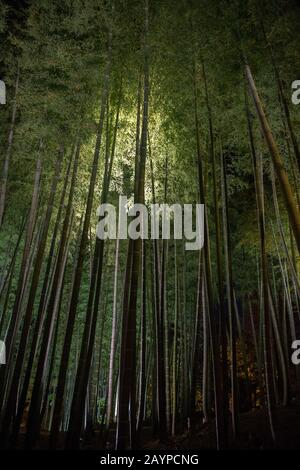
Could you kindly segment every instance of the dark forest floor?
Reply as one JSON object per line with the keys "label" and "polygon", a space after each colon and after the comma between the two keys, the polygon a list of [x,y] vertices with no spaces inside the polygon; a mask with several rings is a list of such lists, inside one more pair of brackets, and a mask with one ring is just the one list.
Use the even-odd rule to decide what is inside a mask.
{"label": "dark forest floor", "polygon": [[[300,450],[300,405],[296,405],[283,408],[279,408],[274,411],[277,432],[276,443],[272,441],[267,413],[265,409],[258,409],[245,413],[240,413],[240,431],[238,436],[234,442],[231,434],[229,437],[229,449],[241,450],[278,449],[296,449]],[[192,425],[192,431],[179,435],[165,443],[159,441],[145,440],[142,446],[143,449],[175,449],[180,450],[195,449],[212,450],[216,448],[215,425],[214,420],[202,425],[200,415],[197,424],[195,415]]]}
{"label": "dark forest floor", "polygon": [[[300,449],[300,404],[294,404],[284,408],[277,408],[274,413],[276,422],[277,436],[276,444],[272,441],[266,409],[258,409],[245,413],[240,413],[240,432],[235,441],[229,435],[229,449],[244,450],[275,449]],[[152,428],[146,425],[143,430],[141,442],[139,448],[146,450],[183,450],[194,449],[211,450],[216,448],[215,429],[215,424],[213,418],[209,423],[202,424],[202,419],[200,415],[195,415],[192,420],[190,432],[185,432],[163,442],[152,437]],[[82,450],[99,450],[104,448],[103,439],[98,432],[88,442],[82,445]],[[48,435],[43,433],[37,447],[39,449],[48,449]],[[113,435],[106,444],[106,449],[113,449]],[[23,435],[21,437],[18,448],[22,448]],[[61,435],[61,448],[63,448],[64,435]]]}

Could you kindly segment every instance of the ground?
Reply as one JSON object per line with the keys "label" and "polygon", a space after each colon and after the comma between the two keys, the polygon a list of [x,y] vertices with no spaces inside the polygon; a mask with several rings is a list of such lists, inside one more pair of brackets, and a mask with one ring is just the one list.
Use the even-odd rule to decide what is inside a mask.
{"label": "ground", "polygon": [[[271,437],[267,413],[265,409],[258,409],[245,413],[240,413],[240,431],[238,436],[234,441],[231,435],[229,438],[229,448],[238,450],[247,449],[259,450],[260,449],[300,449],[300,404],[295,404],[276,409],[274,413],[277,432],[275,444]],[[142,440],[140,447],[145,450],[166,450],[170,449],[177,450],[216,449],[215,428],[215,424],[213,418],[210,422],[203,424],[200,415],[194,415],[191,430],[192,431],[177,435],[173,438],[162,442],[152,437],[152,429],[146,426],[143,431]],[[97,450],[103,448],[103,440],[97,431],[89,443],[83,444],[83,449]],[[44,432],[38,444],[38,449],[47,449],[48,435]],[[113,448],[113,437],[110,444],[107,441],[107,448]],[[22,435],[18,446],[22,449]],[[61,449],[63,445],[63,435],[61,435]]]}

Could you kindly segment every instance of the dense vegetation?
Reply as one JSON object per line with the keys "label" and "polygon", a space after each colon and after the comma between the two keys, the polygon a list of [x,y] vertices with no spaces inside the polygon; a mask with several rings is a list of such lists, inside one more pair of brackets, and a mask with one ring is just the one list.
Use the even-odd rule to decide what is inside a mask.
{"label": "dense vegetation", "polygon": [[[21,0],[14,2],[0,0],[0,79],[6,83],[7,105],[0,105],[1,142],[0,235],[0,339],[6,343],[6,365],[0,365],[0,446],[35,448],[46,444],[53,448],[104,447],[129,448],[142,446],[145,429],[164,444],[187,431],[193,434],[200,423],[214,423],[217,448],[232,446],[242,430],[241,413],[259,408],[264,409],[269,435],[275,444],[281,431],[276,417],[282,408],[296,406],[299,392],[299,368],[291,363],[291,344],[300,334],[299,250],[300,246],[300,197],[299,108],[291,103],[291,84],[299,72],[300,8],[296,0],[247,1],[207,0]],[[132,203],[205,203],[205,244],[201,251],[185,251],[184,240],[101,240],[96,237],[97,208],[101,202],[117,205],[121,193]]]}

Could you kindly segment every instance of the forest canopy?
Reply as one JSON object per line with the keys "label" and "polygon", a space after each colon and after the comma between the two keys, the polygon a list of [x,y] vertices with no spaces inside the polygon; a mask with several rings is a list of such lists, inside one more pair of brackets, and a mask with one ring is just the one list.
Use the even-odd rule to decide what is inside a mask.
{"label": "forest canopy", "polygon": [[[137,448],[159,439],[159,445],[181,445],[182,436],[191,432],[191,447],[248,447],[256,444],[239,436],[250,426],[243,414],[252,410],[266,424],[257,446],[283,446],[294,443],[281,424],[293,405],[299,418],[299,367],[291,362],[291,346],[300,336],[300,209],[300,158],[299,141],[300,105],[292,104],[293,82],[299,78],[300,6],[296,0],[177,0],[0,0],[0,78],[6,85],[6,105],[0,105],[0,146],[1,168],[0,207],[0,340],[6,343],[6,364],[0,364],[0,448]],[[96,234],[101,202],[117,207],[121,194],[132,204],[204,204],[204,247],[196,251],[185,251],[185,240],[100,239]]]}

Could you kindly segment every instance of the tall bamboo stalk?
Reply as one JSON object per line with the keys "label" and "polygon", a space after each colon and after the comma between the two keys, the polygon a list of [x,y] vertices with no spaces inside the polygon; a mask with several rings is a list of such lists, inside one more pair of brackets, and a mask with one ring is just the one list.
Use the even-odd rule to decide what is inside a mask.
{"label": "tall bamboo stalk", "polygon": [[17,71],[15,85],[13,103],[10,125],[8,137],[7,147],[6,149],[1,178],[0,203],[0,227],[2,226],[5,208],[6,195],[7,191],[7,183],[9,167],[11,153],[15,126],[17,107],[17,98],[19,86],[20,70],[20,66],[18,62],[17,67]]}
{"label": "tall bamboo stalk", "polygon": [[249,65],[245,64],[245,70],[246,76],[251,94],[254,102],[257,113],[261,126],[262,131],[270,152],[276,172],[281,188],[286,207],[299,251],[300,251],[300,213],[296,203],[294,197],[283,162],[275,141],[270,127],[257,91],[255,84]]}

